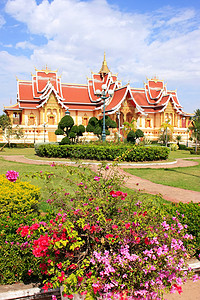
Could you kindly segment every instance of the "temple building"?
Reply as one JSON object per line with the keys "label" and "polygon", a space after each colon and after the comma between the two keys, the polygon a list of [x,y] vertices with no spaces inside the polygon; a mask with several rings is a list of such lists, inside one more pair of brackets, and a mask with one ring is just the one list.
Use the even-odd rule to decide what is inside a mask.
{"label": "temple building", "polygon": [[[106,95],[111,89],[114,93],[105,100],[105,113],[118,123],[118,127],[117,131],[122,128],[124,121],[130,122],[134,118],[137,128],[143,130],[145,137],[151,140],[157,140],[160,134],[159,130],[161,126],[161,124],[169,120],[174,129],[174,136],[181,135],[183,140],[187,140],[188,136],[188,126],[191,114],[185,113],[178,99],[177,92],[168,90],[164,81],[155,77],[146,80],[143,88],[135,88],[130,86],[130,84],[123,85],[116,74],[112,74],[108,67],[104,53],[104,58],[101,69],[98,73],[91,73],[91,78],[87,78],[87,84],[82,84],[62,83],[57,71],[53,71],[46,68],[41,70],[35,69],[35,73],[30,81],[21,80],[17,79],[17,103],[11,106],[5,106],[4,111],[10,118],[14,127],[19,126],[23,129],[26,142],[40,142],[44,141],[55,142],[61,137],[55,135],[55,131],[60,120],[68,112],[74,120],[75,125],[82,125],[87,126],[89,118],[93,116],[102,119],[104,102],[96,91],[102,89],[102,85],[106,84]],[[95,137],[90,133],[84,133],[84,139],[92,139]],[[112,139],[113,135],[108,138]]]}

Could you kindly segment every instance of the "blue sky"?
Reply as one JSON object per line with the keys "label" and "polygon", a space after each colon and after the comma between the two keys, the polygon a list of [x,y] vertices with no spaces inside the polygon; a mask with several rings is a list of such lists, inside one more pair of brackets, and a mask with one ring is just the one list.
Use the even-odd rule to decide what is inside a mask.
{"label": "blue sky", "polygon": [[156,76],[165,81],[169,90],[177,90],[180,102],[186,112],[191,112],[200,107],[200,1],[192,0],[157,1],[95,0],[86,1],[80,0],[0,0],[0,109],[5,105],[15,104],[16,100],[17,87],[16,78],[30,80],[35,68],[40,69],[46,66],[54,70],[58,68],[58,72],[62,77],[62,82],[86,83],[86,77],[90,75],[91,71],[98,72],[101,67],[104,51],[106,51],[106,56],[109,67],[113,73],[117,73],[124,85],[130,80],[131,86],[142,87],[147,78]]}

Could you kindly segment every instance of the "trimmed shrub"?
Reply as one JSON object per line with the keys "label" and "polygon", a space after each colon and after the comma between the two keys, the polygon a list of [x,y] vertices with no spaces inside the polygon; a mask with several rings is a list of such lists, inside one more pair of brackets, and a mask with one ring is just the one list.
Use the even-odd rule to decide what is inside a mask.
{"label": "trimmed shrub", "polygon": [[37,206],[40,195],[40,189],[34,186],[27,182],[23,182],[19,180],[15,182],[11,182],[4,176],[6,175],[0,175],[0,191],[1,189],[0,198],[0,212],[1,214],[6,213],[12,214],[13,213],[23,213],[25,214],[33,212],[38,210]]}
{"label": "trimmed shrub", "polygon": [[[71,141],[70,140],[67,136],[63,138],[59,144],[62,145],[67,145],[71,144]],[[70,134],[71,134],[71,133],[70,132]],[[75,135],[75,134],[74,133],[74,135]],[[70,135],[70,137],[71,137],[71,136]]]}
{"label": "trimmed shrub", "polygon": [[177,151],[179,147],[178,146],[177,144],[171,144],[170,147],[171,151]]}
{"label": "trimmed shrub", "polygon": [[67,158],[84,159],[105,160],[114,161],[112,160],[121,161],[144,161],[163,160],[167,159],[170,151],[167,147],[145,147],[125,145],[96,145],[92,144],[80,145],[53,145],[49,144],[45,145],[44,144],[39,146],[36,150],[37,155],[44,157],[60,157]]}
{"label": "trimmed shrub", "polygon": [[179,145],[179,150],[187,150],[187,146],[183,144],[179,144],[178,147]]}
{"label": "trimmed shrub", "polygon": [[195,152],[195,149],[191,149],[193,150],[190,150],[190,154],[195,154],[200,155],[200,149],[197,149],[197,152]]}
{"label": "trimmed shrub", "polygon": [[135,144],[136,137],[136,133],[132,130],[128,133],[127,138],[127,142],[129,142],[133,144]]}
{"label": "trimmed shrub", "polygon": [[9,146],[8,142],[6,145],[5,144],[6,143],[0,143],[0,148],[4,146],[5,145],[6,149],[7,148],[34,148],[34,144],[32,143],[10,143],[10,147]]}

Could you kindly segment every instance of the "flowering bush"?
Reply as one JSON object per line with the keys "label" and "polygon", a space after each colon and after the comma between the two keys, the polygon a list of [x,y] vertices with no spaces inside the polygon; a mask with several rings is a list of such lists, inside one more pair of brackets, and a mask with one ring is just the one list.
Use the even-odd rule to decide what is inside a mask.
{"label": "flowering bush", "polygon": [[12,182],[16,182],[17,179],[19,175],[19,173],[15,171],[11,170],[9,171],[7,171],[6,176],[7,179]]}
{"label": "flowering bush", "polygon": [[37,207],[40,195],[40,189],[34,186],[27,182],[23,182],[19,180],[15,181],[18,175],[18,173],[14,171],[9,171],[7,178],[6,179],[5,175],[0,175],[0,187],[1,191],[0,196],[0,213],[9,213],[10,215],[13,213],[22,213],[27,214],[34,211],[36,211],[39,209]]}
{"label": "flowering bush", "polygon": [[190,255],[184,245],[184,241],[190,241],[193,237],[185,233],[185,226],[180,223],[177,217],[161,217],[154,207],[149,207],[128,197],[126,193],[114,188],[115,176],[107,177],[107,172],[111,172],[111,168],[104,165],[98,174],[85,183],[84,179],[76,185],[77,190],[73,197],[68,193],[63,192],[64,201],[59,200],[56,204],[56,199],[51,203],[63,207],[55,218],[45,222],[33,222],[33,224],[20,226],[16,232],[24,239],[32,250],[33,256],[40,260],[40,270],[46,277],[43,288],[46,292],[49,288],[64,287],[64,296],[73,299],[73,294],[79,293],[87,299],[96,299],[100,297],[107,299],[162,299],[163,292],[176,290],[181,294],[181,286],[191,274],[185,261]]}

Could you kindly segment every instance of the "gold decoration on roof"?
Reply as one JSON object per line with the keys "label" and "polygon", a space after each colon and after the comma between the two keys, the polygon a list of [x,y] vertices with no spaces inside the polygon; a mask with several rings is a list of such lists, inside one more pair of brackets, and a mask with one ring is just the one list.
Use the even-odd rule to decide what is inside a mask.
{"label": "gold decoration on roof", "polygon": [[99,73],[104,75],[109,73],[110,71],[107,65],[106,59],[105,56],[105,50],[104,52],[104,58],[101,69],[100,69]]}

